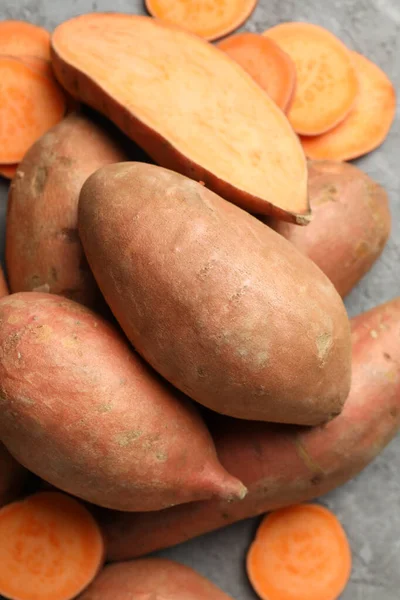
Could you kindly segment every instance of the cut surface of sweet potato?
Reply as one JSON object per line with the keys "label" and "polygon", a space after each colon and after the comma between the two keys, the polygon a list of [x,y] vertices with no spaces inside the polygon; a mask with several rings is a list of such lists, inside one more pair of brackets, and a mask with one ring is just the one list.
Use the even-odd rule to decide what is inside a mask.
{"label": "cut surface of sweet potato", "polygon": [[315,160],[321,160],[328,159],[342,161],[352,160],[370,152],[380,146],[388,135],[396,113],[396,93],[393,85],[385,73],[374,63],[359,53],[352,52],[353,60],[356,66],[360,84],[360,92],[357,98],[355,105],[347,117],[337,127],[322,135],[301,138],[304,150],[307,156]]}
{"label": "cut surface of sweet potato", "polygon": [[0,163],[7,165],[12,165],[19,162],[31,145],[49,129],[63,118],[66,106],[64,93],[58,85],[39,72],[32,69],[18,59],[13,57],[0,56]]}
{"label": "cut surface of sweet potato", "polygon": [[145,150],[160,165],[201,181],[224,198],[254,213],[275,215],[283,219],[303,223],[308,221],[307,174],[305,157],[299,141],[284,114],[244,70],[224,53],[198,37],[160,21],[141,16],[97,13],[80,16],[64,23],[55,30],[52,40],[53,66],[57,77],[71,94],[104,114]]}
{"label": "cut surface of sweet potato", "polygon": [[214,40],[226,35],[241,26],[248,18],[256,6],[257,0],[172,0],[145,0],[146,8],[151,15],[182,27],[208,40]]}
{"label": "cut surface of sweet potato", "polygon": [[350,52],[340,39],[324,28],[310,23],[298,22],[281,23],[264,32],[266,36],[275,41],[289,56],[295,63],[297,75],[297,84],[295,96],[288,117],[295,131],[303,135],[318,135],[328,131],[344,120],[354,105],[359,91],[359,87],[357,75]]}

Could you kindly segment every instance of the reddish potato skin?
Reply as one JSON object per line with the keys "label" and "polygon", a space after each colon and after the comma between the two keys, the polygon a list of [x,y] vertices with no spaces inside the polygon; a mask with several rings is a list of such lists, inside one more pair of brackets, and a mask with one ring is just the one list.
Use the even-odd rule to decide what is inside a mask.
{"label": "reddish potato skin", "polygon": [[26,292],[0,299],[0,401],[1,409],[0,438],[12,455],[27,468],[59,489],[101,506],[126,510],[152,510],[191,500],[221,494],[227,497],[242,497],[245,490],[242,484],[226,473],[218,462],[210,434],[189,400],[177,395],[148,368],[113,327],[81,304],[50,294]]}
{"label": "reddish potato skin", "polygon": [[3,297],[9,294],[9,290],[8,287],[3,270],[0,266],[0,297]]}
{"label": "reddish potato skin", "polygon": [[313,215],[311,223],[306,227],[300,227],[274,219],[267,221],[270,226],[288,240],[301,252],[313,260],[332,282],[341,296],[346,296],[357,283],[369,270],[382,252],[390,234],[391,226],[391,218],[386,190],[354,165],[332,161],[310,161],[308,167],[309,176],[308,181],[310,203]]}
{"label": "reddish potato skin", "polygon": [[6,261],[11,291],[45,291],[67,297],[94,308],[101,297],[83,252],[77,229],[77,210],[80,189],[87,177],[103,165],[127,159],[122,149],[101,127],[80,114],[70,114],[35,143],[22,160],[11,185],[8,205],[6,239]]}
{"label": "reddish potato skin", "polygon": [[303,428],[244,422],[225,418],[213,424],[213,434],[219,458],[225,468],[243,481],[249,490],[246,498],[241,502],[231,504],[213,501],[197,502],[150,514],[130,515],[114,512],[104,512],[100,518],[105,536],[109,560],[125,560],[176,544],[237,521],[289,505],[311,500],[345,483],[368,465],[398,432],[400,425],[400,297],[359,316],[352,320],[353,356],[353,376],[351,392],[341,415],[326,425],[312,428]]}
{"label": "reddish potato skin", "polygon": [[25,468],[16,461],[7,450],[4,445],[0,443],[0,507],[1,507],[16,499],[22,491],[25,484],[28,478],[28,473]]}
{"label": "reddish potato skin", "polygon": [[340,413],[350,386],[350,335],[348,319],[342,301],[332,285],[319,269],[284,239],[258,220],[190,179],[157,166],[140,163],[120,163],[99,170],[85,182],[80,196],[78,221],[80,234],[86,255],[103,295],[128,338],[149,364],[176,387],[201,404],[218,412],[239,418],[312,425],[324,422]]}
{"label": "reddish potato skin", "polygon": [[106,566],[94,581],[80,597],[80,600],[126,600],[130,599],[159,600],[232,600],[230,597],[208,580],[187,566],[162,558],[150,558],[110,565]]}

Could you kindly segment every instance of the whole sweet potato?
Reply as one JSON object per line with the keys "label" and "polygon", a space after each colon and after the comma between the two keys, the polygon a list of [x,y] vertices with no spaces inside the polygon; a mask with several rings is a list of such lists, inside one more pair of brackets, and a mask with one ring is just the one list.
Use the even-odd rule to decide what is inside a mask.
{"label": "whole sweet potato", "polygon": [[196,401],[218,412],[245,419],[316,425],[339,414],[349,391],[350,377],[350,337],[348,320],[342,301],[332,285],[319,269],[284,239],[258,220],[192,180],[157,166],[138,163],[121,163],[102,168],[84,183],[79,202],[79,231],[86,254],[99,286],[115,316],[138,352],[165,378]]}
{"label": "whole sweet potato", "polygon": [[310,202],[313,213],[313,219],[307,227],[300,227],[273,219],[269,220],[269,225],[291,242],[299,250],[315,262],[328,277],[343,298],[368,271],[381,253],[390,234],[391,222],[387,195],[384,189],[366,174],[352,164],[329,161],[311,161],[308,166],[309,176],[308,181]]}
{"label": "whole sweet potato", "polygon": [[208,580],[187,566],[163,558],[150,558],[106,566],[91,585],[87,589],[80,598],[80,600],[185,600],[230,600],[230,597]]}
{"label": "whole sweet potato", "polygon": [[106,536],[109,560],[119,560],[136,557],[183,541],[240,520],[288,505],[310,500],[333,489],[349,480],[371,462],[396,434],[400,426],[400,297],[359,316],[352,321],[353,357],[353,375],[351,391],[341,416],[321,427],[304,428],[253,423],[224,418],[214,425],[213,434],[219,458],[226,469],[243,481],[248,488],[248,495],[243,501],[231,504],[215,501],[197,502],[159,512],[136,515],[108,512],[102,515],[104,532]]}
{"label": "whole sweet potato", "polygon": [[6,242],[6,263],[12,292],[39,290],[65,296],[92,307],[97,303],[99,292],[84,255],[77,230],[77,209],[80,189],[88,176],[105,164],[126,160],[123,150],[101,127],[82,115],[71,114],[42,137],[29,150],[20,164],[10,189],[7,219]]}
{"label": "whole sweet potato", "polygon": [[245,490],[242,484],[226,473],[218,462],[211,436],[190,401],[177,395],[142,362],[116,330],[84,306],[67,299],[48,294],[26,292],[0,299],[0,404],[1,408],[0,439],[15,458],[30,470],[58,488],[99,505],[124,510],[154,510],[178,503],[220,494],[226,497],[242,497]]}
{"label": "whole sweet potato", "polygon": [[28,477],[28,473],[25,468],[16,461],[7,450],[4,445],[0,443],[0,507],[1,507],[16,499],[22,490]]}

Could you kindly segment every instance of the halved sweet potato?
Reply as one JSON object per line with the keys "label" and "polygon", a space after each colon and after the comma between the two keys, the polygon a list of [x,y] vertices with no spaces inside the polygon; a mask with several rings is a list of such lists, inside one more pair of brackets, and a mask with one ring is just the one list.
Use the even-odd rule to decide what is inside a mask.
{"label": "halved sweet potato", "polygon": [[161,165],[203,182],[223,197],[254,213],[269,214],[303,224],[308,222],[309,210],[307,195],[307,169],[301,145],[284,114],[244,70],[222,51],[194,35],[157,20],[142,16],[98,13],[79,16],[66,22],[56,29],[52,38],[53,66],[57,77],[70,93],[107,116]]}
{"label": "halved sweet potato", "polygon": [[400,425],[400,297],[361,315],[352,320],[353,360],[353,376],[351,392],[341,415],[323,427],[303,428],[248,422],[224,418],[214,423],[212,431],[220,460],[225,467],[247,485],[249,492],[243,501],[231,504],[215,501],[196,502],[154,513],[130,515],[111,511],[101,516],[110,560],[125,560],[167,547],[243,519],[285,506],[310,500],[335,488],[352,478],[371,462],[398,432]]}

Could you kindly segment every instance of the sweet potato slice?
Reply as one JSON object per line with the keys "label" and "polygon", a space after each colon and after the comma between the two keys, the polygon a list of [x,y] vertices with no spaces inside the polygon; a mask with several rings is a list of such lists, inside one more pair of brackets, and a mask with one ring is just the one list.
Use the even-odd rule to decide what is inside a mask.
{"label": "sweet potato slice", "polygon": [[310,23],[294,22],[279,24],[263,33],[276,42],[295,62],[297,74],[297,87],[293,103],[288,115],[289,120],[297,133],[305,135],[317,135],[330,130],[343,120],[351,110],[355,102],[359,88],[358,79],[350,51],[346,47],[339,39],[330,32],[322,27]]}
{"label": "sweet potato slice", "polygon": [[89,585],[101,568],[104,558],[104,542],[99,528],[89,511],[75,499],[58,492],[41,492],[28,497],[21,501],[10,504],[0,510],[0,535],[2,541],[0,551],[0,593],[12,600],[72,600]]}
{"label": "sweet potato slice", "polygon": [[26,55],[22,55],[17,58],[32,69],[44,75],[50,79],[54,80],[54,76],[51,65],[50,61],[39,57]]}
{"label": "sweet potato slice", "polygon": [[299,504],[275,511],[265,517],[258,528],[255,538],[248,551],[246,563],[248,577],[253,588],[261,600],[337,600],[347,585],[351,572],[352,560],[349,540],[344,529],[335,515],[328,509],[317,504]]}
{"label": "sweet potato slice", "polygon": [[263,214],[273,214],[283,219],[303,223],[308,221],[309,209],[307,194],[307,168],[301,145],[284,114],[244,70],[223,52],[196,36],[148,17],[116,14],[88,14],[66,21],[55,30],[52,40],[53,66],[57,77],[70,93],[107,116],[161,165],[203,182],[224,198],[252,212]]}
{"label": "sweet potato slice", "polygon": [[248,18],[257,4],[257,0],[204,0],[199,1],[175,0],[146,0],[146,7],[149,13],[155,17],[182,27],[210,41],[220,38],[230,33],[242,25]]}
{"label": "sweet potato slice", "polygon": [[2,84],[0,88],[0,163],[7,164],[13,164],[19,162],[30,146],[45,132],[61,120],[65,112],[66,103],[63,92],[57,84],[46,76],[32,69],[16,58],[2,56],[0,60],[0,77]]}
{"label": "sweet potato slice", "polygon": [[309,157],[316,160],[329,159],[345,161],[355,159],[372,151],[382,144],[388,135],[396,113],[396,93],[393,85],[384,72],[376,65],[365,57],[358,53],[352,52],[353,59],[357,69],[360,85],[360,91],[355,104],[348,116],[338,126],[326,133],[318,136],[302,137],[301,139],[305,153]]}
{"label": "sweet potato slice", "polygon": [[0,21],[0,54],[16,56],[27,55],[38,57],[49,60],[50,56],[50,33],[45,29],[36,25],[23,21],[11,20]]}
{"label": "sweet potato slice", "polygon": [[218,43],[218,47],[225,52],[248,72],[259,85],[268,93],[271,98],[284,112],[288,111],[294,97],[296,86],[296,70],[293,60],[272,40],[265,36],[253,33],[246,32],[228,37]]}

